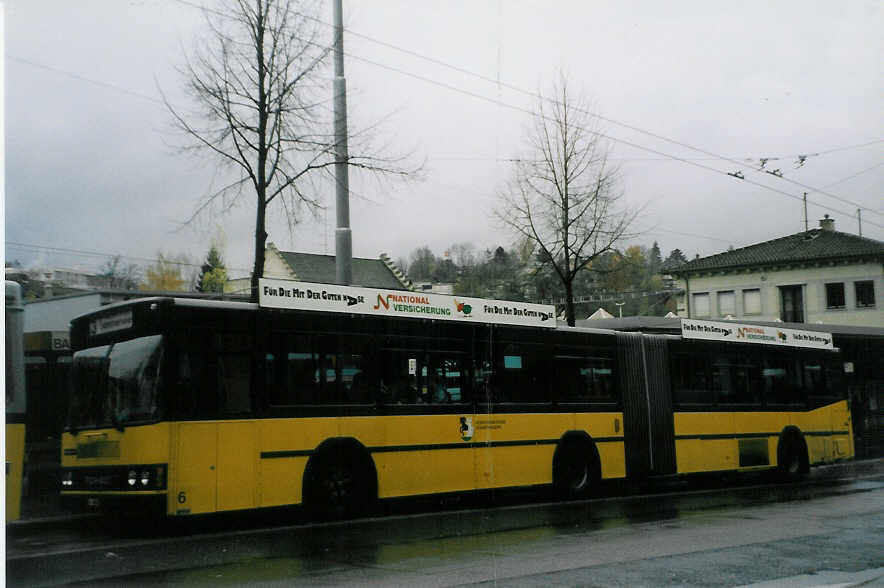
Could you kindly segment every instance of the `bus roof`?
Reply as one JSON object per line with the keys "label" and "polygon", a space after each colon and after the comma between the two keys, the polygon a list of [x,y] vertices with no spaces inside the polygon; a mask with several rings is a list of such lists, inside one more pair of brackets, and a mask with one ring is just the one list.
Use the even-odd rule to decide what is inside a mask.
{"label": "bus roof", "polygon": [[[629,317],[621,319],[602,319],[577,321],[576,327],[569,327],[553,319],[552,327],[561,332],[574,332],[610,336],[620,332],[636,332],[683,337],[683,318],[647,317]],[[224,310],[256,311],[263,307],[253,302],[165,296],[152,296],[144,298],[128,300],[104,306],[78,316],[72,320],[76,321],[106,313],[113,313],[117,310],[133,306],[153,303],[186,307]],[[842,336],[884,337],[884,328],[836,325],[804,324],[757,321],[741,322],[719,321],[693,321],[714,324],[723,324],[735,327],[756,326],[788,331],[824,333]],[[434,320],[432,316],[414,317]],[[521,326],[503,323],[499,326]]]}

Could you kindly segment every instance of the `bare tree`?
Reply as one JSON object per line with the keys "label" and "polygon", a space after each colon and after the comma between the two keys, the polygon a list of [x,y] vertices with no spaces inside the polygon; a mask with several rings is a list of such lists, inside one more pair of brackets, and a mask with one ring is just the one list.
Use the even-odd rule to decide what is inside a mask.
{"label": "bare tree", "polygon": [[99,270],[99,277],[106,281],[106,286],[110,288],[129,289],[137,289],[142,279],[142,269],[137,265],[132,263],[124,264],[119,254],[104,263]]}
{"label": "bare tree", "polygon": [[563,76],[552,88],[550,97],[539,97],[527,136],[528,156],[515,161],[514,175],[501,196],[501,204],[496,212],[499,219],[518,236],[536,244],[540,261],[552,268],[565,290],[567,324],[573,326],[575,319],[573,286],[577,274],[589,267],[594,259],[613,248],[626,234],[638,212],[618,208],[623,194],[618,190],[618,170],[608,162],[608,147],[601,134],[595,131],[585,99],[571,96]]}
{"label": "bare tree", "polygon": [[[267,210],[275,202],[283,208],[291,231],[298,220],[297,213],[305,207],[313,212],[320,205],[314,173],[323,171],[329,179],[335,162],[335,144],[330,106],[332,90],[325,64],[331,52],[331,33],[325,28],[326,42],[320,42],[321,20],[316,17],[319,0],[224,0],[219,8],[204,9],[209,35],[204,44],[198,46],[182,71],[186,88],[197,109],[186,113],[164,100],[176,126],[189,140],[187,148],[210,153],[236,172],[236,179],[205,197],[188,223],[219,201],[227,209],[246,193],[255,195],[255,251],[251,285],[253,298],[257,298],[259,277],[263,274]],[[365,134],[353,133],[348,139],[351,147],[347,165],[379,172],[406,175],[408,170],[396,167],[401,159],[369,156],[371,146],[354,145],[353,139]]]}

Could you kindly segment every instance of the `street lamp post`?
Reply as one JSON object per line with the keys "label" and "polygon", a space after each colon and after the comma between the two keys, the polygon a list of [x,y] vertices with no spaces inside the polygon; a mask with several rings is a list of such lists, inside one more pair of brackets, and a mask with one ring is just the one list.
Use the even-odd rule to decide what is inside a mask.
{"label": "street lamp post", "polygon": [[335,236],[336,240],[336,280],[338,284],[348,285],[352,283],[352,239],[349,215],[348,151],[347,140],[346,85],[344,74],[342,8],[342,0],[336,0],[333,6],[334,28],[334,53],[335,75],[333,84],[334,96],[335,162],[336,196],[336,210],[337,224]]}

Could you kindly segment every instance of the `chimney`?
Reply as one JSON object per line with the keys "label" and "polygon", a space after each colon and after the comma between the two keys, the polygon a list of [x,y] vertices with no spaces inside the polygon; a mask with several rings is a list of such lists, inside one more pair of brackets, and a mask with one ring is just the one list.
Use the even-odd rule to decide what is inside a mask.
{"label": "chimney", "polygon": [[835,222],[834,219],[831,219],[828,214],[825,214],[823,219],[820,219],[819,223],[820,227],[823,231],[829,231],[831,232],[835,230],[834,226]]}

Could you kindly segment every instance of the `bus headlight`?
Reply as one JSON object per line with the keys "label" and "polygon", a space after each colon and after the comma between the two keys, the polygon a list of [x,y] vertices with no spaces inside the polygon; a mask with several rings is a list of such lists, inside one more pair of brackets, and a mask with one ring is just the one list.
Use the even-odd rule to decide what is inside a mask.
{"label": "bus headlight", "polygon": [[61,482],[63,488],[68,488],[73,486],[73,472],[69,470],[63,474]]}
{"label": "bus headlight", "polygon": [[130,488],[138,490],[147,489],[163,489],[165,485],[165,466],[161,465],[149,469],[135,470],[129,470],[127,482]]}

